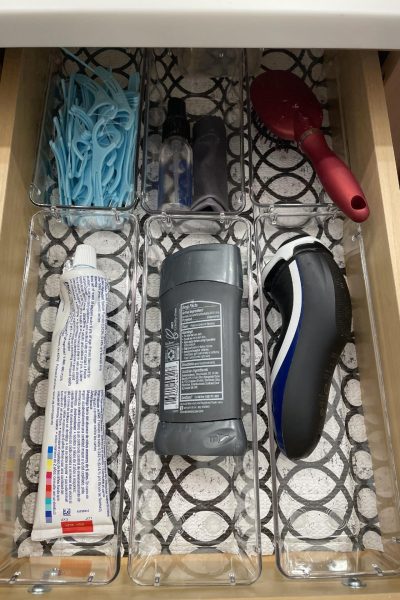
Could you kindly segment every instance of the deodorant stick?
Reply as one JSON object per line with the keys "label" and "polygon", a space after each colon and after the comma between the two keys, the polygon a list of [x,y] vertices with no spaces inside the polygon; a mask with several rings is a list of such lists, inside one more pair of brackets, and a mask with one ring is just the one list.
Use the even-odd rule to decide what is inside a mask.
{"label": "deodorant stick", "polygon": [[192,245],[167,257],[162,264],[160,282],[160,297],[162,329],[160,405],[160,418],[154,442],[156,453],[162,455],[192,455],[215,456],[244,455],[246,447],[246,438],[241,416],[240,312],[243,284],[240,251],[236,246],[225,244]]}

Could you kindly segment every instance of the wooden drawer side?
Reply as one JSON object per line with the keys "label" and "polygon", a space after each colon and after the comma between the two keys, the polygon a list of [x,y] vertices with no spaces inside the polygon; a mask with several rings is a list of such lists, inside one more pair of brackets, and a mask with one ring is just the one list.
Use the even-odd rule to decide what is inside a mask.
{"label": "wooden drawer side", "polygon": [[371,217],[362,227],[370,286],[386,396],[387,419],[392,426],[391,440],[398,481],[400,474],[400,439],[395,428],[400,422],[400,370],[399,366],[400,348],[400,244],[399,240],[400,216],[400,192],[381,72],[377,53],[370,51],[340,52],[336,56],[338,85],[343,116],[350,166],[360,181],[370,205]]}
{"label": "wooden drawer side", "polygon": [[2,359],[0,365],[0,407],[5,400],[15,332],[25,255],[27,235],[30,217],[34,211],[28,196],[29,185],[31,181],[36,150],[39,124],[42,110],[47,70],[48,50],[11,49],[6,51],[0,87],[0,303],[1,307],[0,326],[0,355]]}

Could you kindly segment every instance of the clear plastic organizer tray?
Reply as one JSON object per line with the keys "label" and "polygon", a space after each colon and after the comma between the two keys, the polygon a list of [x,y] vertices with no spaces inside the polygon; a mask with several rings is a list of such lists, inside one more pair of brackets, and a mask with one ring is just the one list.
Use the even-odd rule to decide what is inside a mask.
{"label": "clear plastic organizer tray", "polygon": [[[257,116],[249,99],[252,155],[253,159],[252,188],[251,198],[254,205],[260,208],[267,208],[274,204],[302,204],[306,207],[331,203],[311,163],[298,146],[297,142],[284,140],[274,135]],[[332,59],[321,49],[311,49],[301,50],[264,48],[258,65],[249,70],[249,83],[268,68],[288,71],[299,77],[315,95],[322,107],[323,115],[322,130],[326,138],[328,145],[332,145],[331,134],[331,118],[335,125],[332,97],[336,84],[333,74]],[[335,145],[343,144],[341,127],[335,126]]]}
{"label": "clear plastic organizer tray", "polygon": [[[59,206],[63,208],[102,209],[106,201],[110,203],[111,208],[129,212],[136,204],[138,196],[137,189],[139,176],[138,171],[140,156],[140,123],[142,108],[144,65],[144,50],[137,48],[74,48],[75,60],[68,50],[55,49],[51,52],[49,62],[49,74],[32,183],[30,187],[30,199],[38,207]],[[60,113],[65,97],[70,112],[72,101],[68,96],[71,76],[85,75],[107,88],[107,83],[93,71],[100,67],[112,72],[114,78],[124,90],[138,83],[132,80],[132,75],[137,74],[139,79],[139,92],[131,95],[137,96],[136,100],[129,99],[129,103],[135,112],[135,118],[131,138],[128,134],[124,140],[119,134],[127,117],[125,108],[114,117],[112,111],[122,101],[119,97],[120,92],[110,83],[107,89],[108,98],[115,100],[115,106],[104,100],[104,95],[87,87],[85,95],[78,99],[79,104],[91,106],[88,117],[84,115],[75,119],[75,128],[90,129],[90,133],[84,132],[79,142],[75,143],[72,139],[76,132],[67,130],[71,139],[64,139],[64,147],[72,147],[71,156],[75,157],[76,171],[83,175],[74,179],[70,186],[70,201],[61,197],[55,156],[49,144],[50,140],[54,140],[57,131],[54,120],[56,117],[61,123],[66,119],[67,109]],[[87,180],[84,176],[88,168],[85,161],[87,148],[84,142],[84,134],[93,142],[93,163],[99,171],[101,181],[117,182],[115,171],[111,173],[114,159],[119,160],[118,152],[128,152],[127,144],[131,141],[133,160],[131,167],[127,162],[126,169],[121,171],[121,180],[130,181],[132,189],[125,194],[121,206],[119,194],[113,191],[114,186],[110,184],[110,190],[104,185],[102,200],[96,196],[98,188],[93,185],[93,179]],[[119,121],[119,131],[109,127],[109,117],[113,122]],[[68,165],[68,170],[72,169],[71,160]],[[104,118],[99,116],[102,110]],[[89,123],[92,119],[94,126]],[[126,145],[120,148],[121,143]]]}
{"label": "clear plastic organizer tray", "polygon": [[[68,215],[61,213],[56,217],[51,211],[45,210],[35,214],[31,222],[12,366],[0,454],[1,473],[0,522],[0,583],[24,584],[107,583],[115,577],[119,569],[121,546],[121,529],[126,443],[127,414],[130,392],[131,344],[134,316],[138,226],[135,217],[128,216],[118,221],[115,216],[98,212],[68,211]],[[74,255],[76,246],[87,242],[97,250],[98,266],[105,274],[110,285],[107,303],[106,355],[104,372],[106,388],[105,414],[108,476],[114,534],[95,540],[89,536],[59,538],[44,542],[32,541],[31,534],[37,493],[48,383],[48,373],[51,342],[59,299],[59,281],[65,262]]]}
{"label": "clear plastic organizer tray", "polygon": [[162,141],[162,130],[166,117],[169,97],[178,97],[185,101],[187,116],[192,131],[195,123],[203,116],[216,116],[222,118],[225,126],[227,142],[227,170],[229,207],[223,212],[235,215],[244,209],[249,185],[245,172],[245,160],[248,156],[249,143],[248,138],[246,102],[246,69],[245,52],[241,49],[155,49],[147,51],[147,76],[144,109],[142,187],[141,195],[143,209],[150,214],[162,212],[158,206],[159,158]]}
{"label": "clear plastic organizer tray", "polygon": [[400,524],[398,487],[394,471],[384,392],[361,231],[361,226],[344,219],[333,206],[331,210],[280,207],[276,206],[256,219],[255,228],[260,293],[262,305],[265,366],[268,383],[273,349],[278,338],[281,319],[270,297],[265,297],[261,289],[261,271],[283,242],[300,234],[318,237],[331,251],[336,261],[346,274],[352,302],[354,339],[346,345],[335,370],[330,391],[326,418],[321,440],[309,457],[293,462],[283,455],[277,447],[272,431],[271,397],[269,392],[269,411],[275,539],[276,564],[285,575],[294,578],[346,577],[360,575],[394,575],[400,572],[399,528]]}
{"label": "clear plastic organizer tray", "polygon": [[[253,298],[251,267],[251,224],[243,218],[230,216],[177,216],[161,215],[150,217],[145,224],[145,242],[142,279],[141,334],[139,357],[135,443],[135,474],[133,484],[129,560],[129,573],[134,582],[145,585],[189,585],[248,584],[254,582],[260,574],[261,564],[260,557],[256,415],[254,387]],[[243,275],[243,294],[241,306],[241,382],[242,416],[248,442],[244,457],[158,456],[154,449],[154,438],[158,420],[160,393],[161,321],[159,293],[161,265],[166,257],[182,248],[201,243],[226,243],[236,245],[240,251]]]}

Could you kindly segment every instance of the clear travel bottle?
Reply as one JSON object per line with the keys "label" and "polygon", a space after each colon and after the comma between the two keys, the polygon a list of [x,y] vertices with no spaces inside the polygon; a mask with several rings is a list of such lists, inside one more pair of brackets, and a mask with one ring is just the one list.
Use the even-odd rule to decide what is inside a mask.
{"label": "clear travel bottle", "polygon": [[158,209],[169,211],[189,210],[192,202],[192,150],[189,143],[190,133],[190,126],[186,116],[186,109],[184,100],[177,98],[169,98],[167,116],[163,129],[163,142],[160,153],[159,162],[159,176]]}

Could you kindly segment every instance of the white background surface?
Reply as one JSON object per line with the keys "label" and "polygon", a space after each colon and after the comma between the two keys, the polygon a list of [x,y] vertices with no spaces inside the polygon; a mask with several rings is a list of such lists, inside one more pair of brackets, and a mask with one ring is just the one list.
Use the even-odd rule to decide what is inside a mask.
{"label": "white background surface", "polygon": [[385,49],[400,48],[400,0],[170,0],[0,0],[0,34],[1,46],[153,46],[263,47],[380,48]]}

